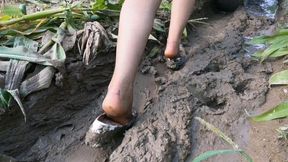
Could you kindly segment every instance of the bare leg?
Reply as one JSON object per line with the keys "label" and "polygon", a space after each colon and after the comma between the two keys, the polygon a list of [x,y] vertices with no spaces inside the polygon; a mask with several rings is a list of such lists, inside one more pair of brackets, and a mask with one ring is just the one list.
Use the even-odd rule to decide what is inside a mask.
{"label": "bare leg", "polygon": [[195,0],[173,0],[172,3],[172,9],[171,18],[167,43],[165,51],[165,56],[169,58],[173,58],[174,57],[178,54],[180,41],[181,41],[181,37],[184,29],[189,18],[192,12],[195,2]]}
{"label": "bare leg", "polygon": [[117,122],[124,124],[128,123],[131,117],[131,113],[133,98],[133,86],[137,69],[146,45],[149,35],[151,31],[155,14],[160,4],[161,0],[126,0],[123,5],[120,16],[119,35],[117,44],[116,59],[116,63],[114,73],[111,81],[109,85],[108,92],[103,102],[103,109],[107,115]]}

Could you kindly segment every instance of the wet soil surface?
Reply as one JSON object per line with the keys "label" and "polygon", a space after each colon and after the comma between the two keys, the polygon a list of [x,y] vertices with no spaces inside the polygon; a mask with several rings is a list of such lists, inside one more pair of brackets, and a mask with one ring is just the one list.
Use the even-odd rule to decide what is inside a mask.
{"label": "wet soil surface", "polygon": [[[68,55],[67,74],[55,80],[64,83],[62,87],[53,87],[48,90],[40,92],[29,97],[26,102],[28,120],[25,124],[20,113],[16,107],[6,115],[0,117],[0,153],[13,157],[20,161],[51,161],[100,162],[104,161],[127,162],[189,161],[199,154],[209,150],[226,149],[232,148],[192,118],[199,116],[216,126],[229,136],[257,162],[273,161],[277,162],[288,161],[287,141],[279,140],[275,129],[288,123],[287,119],[264,123],[254,123],[249,120],[248,114],[255,115],[276,105],[287,97],[282,95],[283,88],[269,89],[267,80],[272,72],[281,70],[280,61],[260,64],[246,55],[244,37],[257,35],[261,31],[271,30],[275,25],[271,22],[247,16],[243,8],[228,14],[216,12],[208,8],[209,12],[202,14],[202,16],[207,16],[209,25],[204,25],[193,28],[190,44],[187,48],[188,61],[183,69],[175,72],[167,69],[160,56],[153,59],[145,57],[141,64],[135,85],[135,98],[134,107],[140,114],[136,124],[121,137],[110,144],[99,148],[91,148],[85,145],[83,139],[88,128],[97,115],[101,113],[101,104],[113,70],[114,60],[113,50],[110,54],[99,56],[91,67],[85,67],[80,60],[82,59],[72,54]],[[242,161],[240,156],[229,156],[213,158],[209,161]]]}

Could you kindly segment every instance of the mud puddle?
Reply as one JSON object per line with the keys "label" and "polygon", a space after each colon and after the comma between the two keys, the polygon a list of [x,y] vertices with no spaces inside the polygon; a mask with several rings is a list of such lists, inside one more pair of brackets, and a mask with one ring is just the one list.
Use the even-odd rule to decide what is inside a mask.
{"label": "mud puddle", "polygon": [[[273,161],[277,162],[288,161],[287,150],[287,142],[277,139],[275,128],[287,124],[287,120],[282,120],[264,123],[254,123],[250,121],[246,112],[256,114],[268,109],[285,98],[277,92],[283,92],[283,88],[269,89],[267,81],[271,73],[281,68],[277,62],[260,64],[245,55],[244,44],[244,38],[256,35],[258,31],[270,29],[274,24],[267,21],[248,16],[242,7],[230,14],[216,12],[211,8],[204,9],[210,12],[195,13],[209,18],[208,23],[211,25],[203,25],[193,29],[190,43],[187,49],[188,62],[184,68],[176,72],[168,70],[162,62],[160,56],[153,59],[145,58],[141,64],[135,85],[135,101],[133,107],[141,114],[135,126],[126,132],[123,138],[116,139],[106,146],[99,148],[91,148],[83,144],[83,139],[88,128],[97,115],[101,113],[101,104],[113,70],[115,50],[97,59],[93,67],[84,67],[81,62],[81,58],[71,53],[68,57],[67,74],[63,79],[64,87],[53,87],[47,91],[40,92],[28,98],[26,102],[28,118],[27,124],[22,121],[21,114],[15,107],[7,116],[1,116],[0,122],[5,124],[0,124],[0,153],[13,157],[20,161],[67,161],[100,162],[104,161],[127,162],[189,161],[199,154],[209,150],[226,149],[232,148],[192,118],[198,115],[223,131],[252,156],[256,162]],[[242,161],[238,155],[212,158],[211,161]]]}

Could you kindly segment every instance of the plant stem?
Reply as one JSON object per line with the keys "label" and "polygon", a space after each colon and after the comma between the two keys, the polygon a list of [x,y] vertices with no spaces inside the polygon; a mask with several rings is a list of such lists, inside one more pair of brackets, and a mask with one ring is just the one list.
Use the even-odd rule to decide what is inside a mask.
{"label": "plant stem", "polygon": [[53,15],[59,13],[69,10],[69,8],[61,8],[59,9],[53,9],[39,12],[30,14],[29,15],[25,15],[19,18],[9,20],[9,21],[0,22],[0,26],[2,26],[11,25],[22,21],[26,21],[39,19],[48,17]]}

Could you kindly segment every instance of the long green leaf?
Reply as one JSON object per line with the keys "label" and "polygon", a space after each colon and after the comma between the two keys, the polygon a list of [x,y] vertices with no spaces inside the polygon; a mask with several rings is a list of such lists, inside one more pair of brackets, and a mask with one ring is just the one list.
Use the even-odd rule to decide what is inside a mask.
{"label": "long green leaf", "polygon": [[251,40],[252,41],[247,42],[247,44],[256,45],[262,44],[266,44],[268,39],[268,37],[264,36],[258,36],[260,37],[256,37]]}
{"label": "long green leaf", "polygon": [[269,57],[272,58],[282,57],[283,56],[288,55],[288,48],[282,48],[272,53]]}
{"label": "long green leaf", "polygon": [[[239,147],[235,142],[234,144],[233,140],[226,135],[219,129],[217,128],[213,125],[207,122],[201,118],[199,117],[195,117],[195,119],[199,121],[202,125],[205,125],[208,129],[214,133],[219,137],[221,138],[229,144],[234,148],[234,151],[239,151]],[[247,154],[243,151],[241,149],[241,152],[239,152],[242,156],[246,158],[249,162],[253,162],[252,158]],[[210,153],[212,154],[211,151]]]}
{"label": "long green leaf", "polygon": [[206,160],[214,156],[228,154],[239,154],[243,156],[248,162],[253,162],[252,158],[246,154],[243,150],[216,150],[212,151],[208,151],[196,157],[192,162],[200,162],[204,160]]}
{"label": "long green leaf", "polygon": [[263,121],[269,121],[274,119],[285,118],[283,117],[288,117],[288,101],[284,101],[286,102],[283,102],[272,109],[260,115],[256,116],[252,118],[253,120],[258,122]]}
{"label": "long green leaf", "polygon": [[287,85],[288,83],[288,70],[284,70],[284,71],[279,72],[272,75],[269,80],[269,84],[272,85]]}
{"label": "long green leaf", "polygon": [[254,45],[259,44],[263,44],[269,46],[263,51],[258,51],[258,52],[254,54],[254,56],[260,58],[261,62],[270,57],[275,58],[287,55],[288,53],[288,49],[287,51],[288,45],[288,30],[286,29],[279,29],[274,35],[268,36],[264,36],[256,37],[249,42],[247,43],[250,44]]}
{"label": "long green leaf", "polygon": [[45,18],[49,17],[55,14],[57,14],[63,12],[70,9],[66,8],[60,8],[58,9],[52,9],[38,12],[27,15],[25,15],[21,17],[13,19],[6,21],[0,21],[0,26],[12,25],[13,24],[18,23],[22,21],[29,21],[38,19]]}
{"label": "long green leaf", "polygon": [[281,40],[285,40],[286,39],[287,41],[288,34],[288,30],[286,29],[279,29],[274,35],[268,36],[259,36],[254,38],[250,41],[247,43],[253,45],[261,44],[265,44],[269,43],[271,44],[276,41],[279,40],[277,41]]}
{"label": "long green leaf", "polygon": [[[63,56],[61,56],[63,54],[62,51],[64,51],[62,47],[62,50],[61,47],[55,47],[54,49],[61,52],[61,53],[59,61],[58,59],[50,59],[34,52],[27,48],[19,46],[20,47],[10,48],[4,47],[0,47],[0,58],[8,58],[13,59],[22,60],[34,63],[45,65],[47,66],[60,67],[63,65]],[[55,55],[52,55],[56,57],[60,54]]]}
{"label": "long green leaf", "polygon": [[95,0],[95,1],[92,5],[93,10],[96,11],[107,10],[105,9],[118,11],[120,10],[122,5],[124,1],[125,0]]}
{"label": "long green leaf", "polygon": [[276,51],[282,48],[288,47],[287,46],[287,42],[282,40],[282,41],[277,44],[274,44],[270,46],[270,47],[263,51],[262,55],[261,56],[261,62],[262,62],[266,59],[272,54]]}

